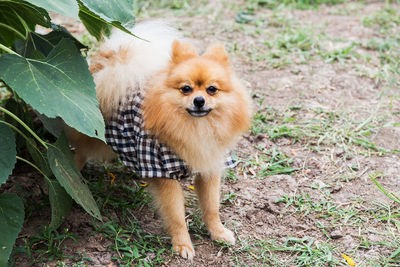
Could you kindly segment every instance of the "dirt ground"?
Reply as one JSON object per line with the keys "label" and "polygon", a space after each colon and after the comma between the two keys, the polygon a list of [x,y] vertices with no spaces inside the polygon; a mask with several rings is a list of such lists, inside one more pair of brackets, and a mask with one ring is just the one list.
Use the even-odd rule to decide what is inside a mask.
{"label": "dirt ground", "polygon": [[[342,254],[348,255],[360,266],[400,266],[399,259],[400,233],[399,206],[379,190],[369,176],[375,177],[387,191],[399,194],[400,190],[400,126],[400,88],[396,74],[386,76],[377,51],[364,45],[375,38],[384,38],[380,28],[367,25],[365,18],[385,9],[384,1],[366,2],[354,2],[303,10],[292,8],[270,9],[261,5],[254,9],[239,1],[205,1],[192,7],[189,3],[180,8],[149,7],[138,17],[160,17],[175,25],[202,50],[210,43],[218,41],[224,43],[230,53],[233,66],[252,93],[257,116],[253,127],[241,140],[234,152],[240,160],[237,169],[229,173],[222,187],[221,217],[225,225],[236,233],[238,241],[235,246],[213,243],[202,227],[197,230],[193,192],[188,187],[192,181],[183,181],[189,204],[188,220],[196,253],[194,261],[189,262],[171,254],[168,238],[160,227],[161,221],[151,206],[147,204],[130,209],[141,229],[145,232],[163,238],[162,244],[167,250],[161,264],[168,266],[343,266],[347,264]],[[73,234],[76,240],[67,237],[60,246],[64,259],[39,258],[45,242],[38,241],[29,247],[36,231],[49,222],[50,215],[48,201],[40,189],[44,185],[40,176],[22,165],[0,190],[20,192],[26,197],[27,219],[17,241],[16,247],[25,247],[25,253],[14,254],[15,266],[86,266],[117,266],[124,263],[115,247],[116,241],[103,235],[96,222],[76,204],[59,232]],[[276,46],[278,36],[289,42],[293,30],[299,31],[311,47],[299,49],[299,41],[291,47]],[[278,151],[292,171],[265,174],[278,160],[273,161],[273,151]],[[103,168],[93,164],[83,171],[90,181],[96,181],[96,175],[103,175]],[[61,23],[77,35],[84,34],[84,28],[77,23],[58,17]],[[108,209],[105,221],[124,216],[119,209]],[[250,10],[247,23],[238,23],[238,13]],[[399,37],[400,24],[396,24],[389,34]],[[133,187],[138,186],[130,180],[116,181]],[[155,252],[148,252],[148,263],[158,265],[152,261]],[[350,44],[355,44],[350,54],[342,51]],[[400,11],[400,5],[392,3],[391,8]],[[274,50],[282,55],[273,55]]]}

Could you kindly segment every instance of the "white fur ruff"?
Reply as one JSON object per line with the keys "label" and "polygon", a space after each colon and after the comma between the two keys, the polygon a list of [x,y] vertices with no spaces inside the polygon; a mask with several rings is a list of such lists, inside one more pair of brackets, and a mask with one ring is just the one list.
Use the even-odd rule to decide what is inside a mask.
{"label": "white fur ruff", "polygon": [[115,51],[115,55],[107,62],[103,62],[104,66],[100,71],[93,73],[97,94],[101,109],[106,120],[111,117],[120,103],[124,103],[127,95],[133,92],[142,91],[145,89],[150,78],[156,73],[160,71],[167,66],[171,56],[172,41],[182,39],[179,32],[161,20],[155,20],[137,24],[131,31],[135,35],[143,39],[133,36],[119,30],[115,30],[110,37],[101,46],[99,52],[110,50]]}

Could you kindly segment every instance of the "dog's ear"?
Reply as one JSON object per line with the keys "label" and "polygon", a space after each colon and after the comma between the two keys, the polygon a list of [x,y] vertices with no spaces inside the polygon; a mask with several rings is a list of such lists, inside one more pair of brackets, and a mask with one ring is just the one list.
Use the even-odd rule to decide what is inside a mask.
{"label": "dog's ear", "polygon": [[192,44],[186,43],[182,43],[176,40],[174,40],[172,46],[172,55],[171,59],[174,64],[178,64],[182,62],[191,58],[197,57],[198,55],[194,48]]}
{"label": "dog's ear", "polygon": [[229,65],[229,62],[228,55],[223,45],[221,44],[214,44],[210,45],[202,56],[216,61],[224,65]]}

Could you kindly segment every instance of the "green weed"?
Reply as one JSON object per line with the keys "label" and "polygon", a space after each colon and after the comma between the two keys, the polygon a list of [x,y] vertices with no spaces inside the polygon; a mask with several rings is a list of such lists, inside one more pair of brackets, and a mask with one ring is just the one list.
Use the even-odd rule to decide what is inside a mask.
{"label": "green weed", "polygon": [[24,239],[25,244],[24,248],[27,255],[34,263],[56,260],[60,260],[66,258],[63,251],[64,247],[63,246],[64,241],[71,239],[75,241],[77,240],[77,235],[70,233],[68,229],[65,229],[60,233],[46,226],[41,226],[40,230],[38,230],[36,234]]}
{"label": "green weed", "polygon": [[394,193],[392,192],[388,192],[377,180],[377,179],[380,175],[381,174],[374,173],[369,175],[370,179],[374,182],[381,192],[387,196],[389,198],[398,204],[400,204],[400,197]]}
{"label": "green weed", "polygon": [[322,243],[310,237],[305,237],[300,239],[298,238],[288,238],[282,246],[271,247],[270,250],[273,251],[280,251],[290,253],[295,255],[295,260],[294,258],[293,263],[299,266],[330,266],[342,263],[342,262],[332,255],[335,247],[326,243]]}
{"label": "green weed", "polygon": [[343,263],[343,261],[339,260],[337,254],[335,251],[336,247],[327,243],[318,241],[311,237],[298,238],[288,237],[283,243],[275,240],[240,240],[240,248],[234,251],[241,256],[235,256],[236,262],[240,265],[244,255],[255,260],[259,263],[266,264],[266,266],[335,266]]}
{"label": "green weed", "polygon": [[267,150],[262,149],[261,151],[263,151],[265,155],[269,157],[269,159],[267,160],[262,160],[261,158],[262,163],[260,167],[260,171],[258,172],[257,176],[261,178],[272,175],[277,174],[289,174],[299,169],[291,167],[292,163],[292,159],[290,158],[286,155],[281,152],[281,151],[274,147],[274,148]]}
{"label": "green weed", "polygon": [[153,266],[161,264],[164,262],[167,255],[172,253],[170,249],[165,249],[171,247],[167,241],[167,237],[154,235],[141,229],[139,222],[131,211],[127,208],[126,213],[117,220],[113,219],[106,223],[95,225],[96,232],[100,233],[105,237],[113,241],[113,245],[108,248],[114,250],[117,255],[111,258],[126,266],[136,265],[141,266]]}
{"label": "green weed", "polygon": [[282,68],[288,65],[295,64],[306,64],[315,55],[315,51],[317,50],[319,45],[317,39],[314,35],[312,28],[295,28],[289,27],[277,32],[270,32],[264,33],[268,36],[262,46],[256,47],[251,50],[249,55],[253,61],[262,61],[267,63],[274,68]]}
{"label": "green weed", "polygon": [[369,27],[375,27],[379,29],[381,33],[386,33],[391,30],[399,26],[400,24],[400,14],[398,10],[397,11],[395,7],[392,7],[388,6],[382,10],[377,11],[376,13],[370,16],[365,16],[362,20],[363,25]]}
{"label": "green weed", "polygon": [[290,174],[299,169],[292,167],[292,159],[283,153],[276,146],[270,149],[266,149],[262,147],[258,147],[258,152],[255,157],[250,159],[241,161],[240,169],[246,177],[248,172],[252,177],[256,177],[262,179],[268,176],[278,174]]}
{"label": "green weed", "polygon": [[258,111],[254,116],[253,122],[251,130],[254,135],[265,133],[273,141],[280,138],[289,138],[293,143],[297,142],[306,143],[311,147],[317,148],[323,145],[332,145],[343,148],[347,152],[364,153],[358,149],[356,152],[356,147],[360,147],[368,151],[375,151],[379,153],[396,152],[396,150],[389,150],[378,146],[368,139],[378,132],[382,128],[386,126],[384,118],[377,118],[377,113],[373,113],[370,117],[364,120],[355,120],[343,111],[329,111],[321,109],[313,110],[292,110],[289,108],[283,111],[279,111],[270,107],[266,107]]}
{"label": "green weed", "polygon": [[[295,213],[300,213],[303,218],[310,215],[316,216],[314,217],[324,219],[330,223],[329,228],[336,227],[337,225],[356,226],[362,225],[365,220],[357,208],[356,204],[344,207],[338,207],[338,205],[324,198],[319,201],[313,200],[309,194],[303,194],[299,195],[291,196],[284,195],[281,199],[277,201],[286,204],[286,208],[291,207],[295,208]],[[321,222],[316,221],[317,226],[321,226]],[[323,227],[319,227],[320,229]]]}
{"label": "green weed", "polygon": [[233,184],[238,182],[239,179],[236,168],[231,168],[233,169],[228,169],[226,170],[224,178],[225,180],[226,181]]}
{"label": "green weed", "polygon": [[189,231],[197,236],[198,238],[203,239],[202,235],[203,236],[208,235],[208,231],[206,226],[202,219],[202,216],[200,208],[196,207],[196,208],[191,209],[187,214],[186,220],[188,225]]}
{"label": "green weed", "polygon": [[321,56],[327,63],[331,63],[336,62],[343,63],[347,60],[355,60],[359,55],[354,50],[354,49],[357,45],[355,43],[351,43],[351,44],[345,47],[337,49],[335,49],[331,51],[326,51],[322,50],[319,52]]}

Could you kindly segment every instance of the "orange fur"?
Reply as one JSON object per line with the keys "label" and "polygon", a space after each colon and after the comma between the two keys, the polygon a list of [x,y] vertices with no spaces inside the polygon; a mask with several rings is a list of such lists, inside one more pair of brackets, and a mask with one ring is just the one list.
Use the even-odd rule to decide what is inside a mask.
{"label": "orange fur", "polygon": [[204,222],[207,226],[213,240],[222,240],[232,244],[236,243],[235,242],[234,234],[229,230],[224,227],[221,222],[219,215],[219,204],[220,176],[206,177],[199,175],[195,178],[195,188],[197,195],[199,199],[199,203],[202,213]]}
{"label": "orange fur", "polygon": [[163,219],[167,232],[171,235],[174,251],[175,251],[185,258],[192,259],[194,255],[194,251],[185,221],[184,196],[182,189],[178,181],[169,179],[145,179],[149,184],[149,190],[155,198],[155,203]]}
{"label": "orange fur", "polygon": [[[196,171],[210,175],[220,175],[226,154],[236,142],[238,137],[249,127],[251,110],[249,96],[229,66],[226,51],[220,46],[212,46],[201,56],[194,54],[193,47],[186,44],[181,46],[176,40],[173,46],[173,50],[171,62],[167,69],[154,77],[154,83],[149,87],[144,99],[143,106],[145,127],[167,144]],[[192,117],[186,110],[197,96],[205,97],[206,103],[212,110],[207,116],[198,118]],[[190,85],[194,91],[189,95],[183,95],[179,89],[185,85]],[[206,89],[211,84],[220,90],[213,96],[207,94]]]}
{"label": "orange fur", "polygon": [[100,140],[99,139],[90,137],[83,134],[70,127],[66,126],[64,127],[67,137],[76,150],[74,153],[74,160],[79,170],[83,168],[87,161],[91,159],[102,161],[110,161],[116,158],[116,155],[109,146]]}
{"label": "orange fur", "polygon": [[[235,243],[234,234],[223,226],[219,217],[219,196],[220,180],[226,155],[236,142],[239,136],[249,128],[251,113],[250,97],[230,67],[228,56],[223,46],[218,44],[210,46],[202,56],[198,55],[192,45],[175,41],[172,44],[171,58],[167,65],[156,72],[151,69],[135,76],[135,70],[140,71],[140,64],[132,62],[135,52],[123,46],[116,50],[111,50],[103,46],[92,59],[90,70],[93,74],[101,110],[106,121],[112,117],[118,105],[123,104],[127,96],[136,90],[144,90],[143,112],[145,127],[149,130],[160,140],[172,148],[189,166],[192,170],[199,173],[195,180],[195,186],[204,220],[211,234],[212,239]],[[185,222],[184,197],[182,189],[177,181],[169,179],[147,179],[157,206],[165,224],[166,229],[171,236],[174,250],[185,258],[192,259],[195,254]],[[111,149],[99,140],[88,137],[68,127],[67,136],[76,147],[75,160],[80,169],[89,158],[97,158],[108,160],[115,156]],[[203,117],[193,117],[185,110],[193,104],[194,97],[204,97],[206,107],[212,109],[210,113]],[[183,94],[179,89],[186,85],[192,86],[193,90],[190,94]],[[218,88],[217,93],[212,95],[205,90],[210,86]],[[157,66],[163,66],[161,61]]]}

